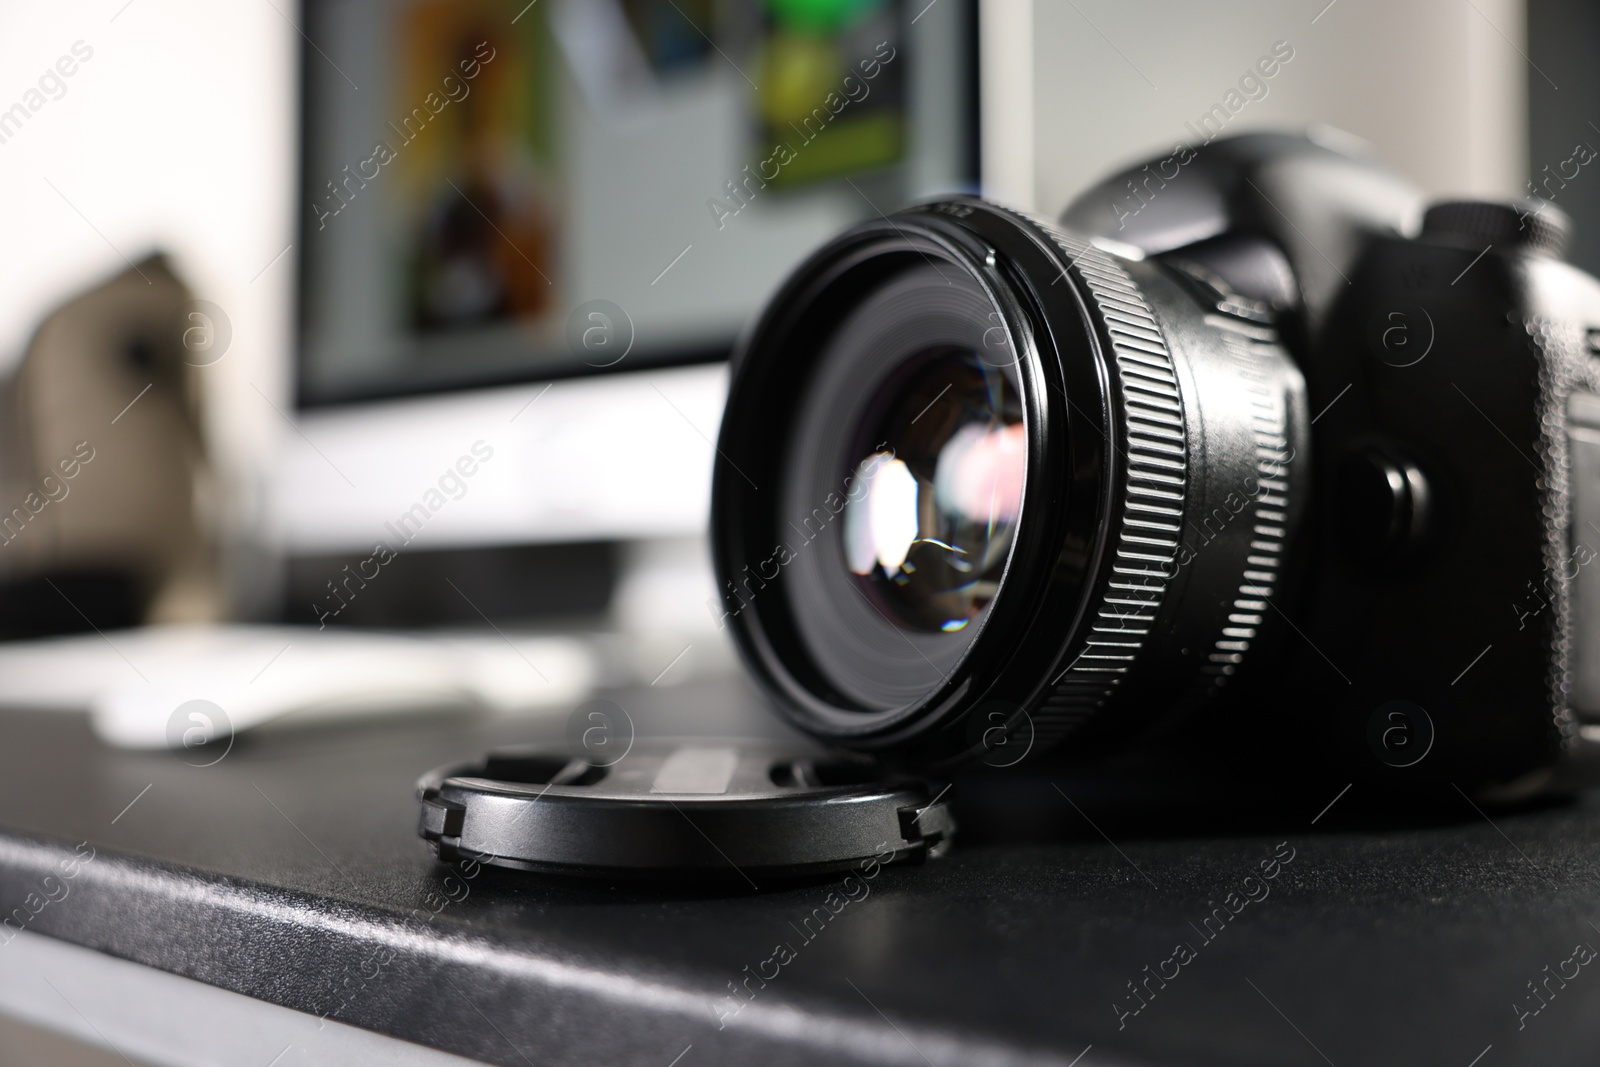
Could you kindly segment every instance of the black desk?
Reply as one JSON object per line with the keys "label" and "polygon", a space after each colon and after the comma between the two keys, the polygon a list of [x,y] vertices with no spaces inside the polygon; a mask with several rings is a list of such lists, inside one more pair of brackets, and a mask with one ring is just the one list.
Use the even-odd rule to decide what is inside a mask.
{"label": "black desk", "polygon": [[[864,899],[846,906],[807,941],[798,928],[839,879],[753,892],[741,884],[696,891],[579,882],[480,868],[452,883],[415,834],[414,778],[431,766],[527,735],[527,726],[410,724],[371,734],[329,730],[242,742],[216,767],[193,769],[172,755],[117,752],[99,745],[75,715],[7,713],[0,720],[0,902],[13,909],[86,840],[97,857],[77,868],[70,897],[30,916],[28,929],[280,1005],[498,1064],[667,1066],[691,1044],[679,1064],[1052,1063],[1109,1064],[1422,1064],[1593,1063],[1600,1059],[1600,966],[1565,963],[1579,942],[1600,943],[1600,800],[1494,816],[1495,826],[1463,804],[1462,819],[1377,831],[1352,794],[1311,825],[1321,803],[1273,811],[1274,795],[1263,790],[1257,830],[1179,836],[1123,826],[1083,793],[1078,813],[1046,783],[1018,790],[1021,821],[1047,813],[1068,828],[1065,840],[970,842],[926,867],[884,869]],[[710,733],[727,727],[728,692],[685,689],[621,698],[646,732]],[[764,964],[780,941],[796,946],[795,957],[719,1030],[730,987]],[[1282,841],[1294,854],[1270,882],[1245,882]],[[1232,892],[1262,896],[1226,919],[1205,922]],[[1534,980],[1548,980],[1548,1005],[1518,1021]],[[1195,958],[1169,964],[1180,942]]]}

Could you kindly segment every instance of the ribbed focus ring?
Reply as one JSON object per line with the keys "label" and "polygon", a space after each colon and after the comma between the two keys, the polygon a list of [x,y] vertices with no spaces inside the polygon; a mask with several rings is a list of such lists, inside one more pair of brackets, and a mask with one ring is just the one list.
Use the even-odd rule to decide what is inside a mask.
{"label": "ribbed focus ring", "polygon": [[1235,672],[1259,634],[1271,599],[1278,587],[1287,538],[1292,490],[1290,472],[1294,456],[1289,440],[1289,402],[1277,370],[1285,357],[1274,328],[1221,314],[1208,316],[1225,355],[1233,364],[1250,411],[1250,425],[1256,481],[1249,505],[1249,551],[1233,597],[1227,625],[1216,639],[1201,672],[1209,678],[1208,694],[1222,687]]}
{"label": "ribbed focus ring", "polygon": [[1068,256],[1070,267],[1110,343],[1109,360],[1115,368],[1114,402],[1120,406],[1116,447],[1126,465],[1110,580],[1096,593],[1086,638],[1033,716],[1035,735],[1042,743],[1062,738],[1092,716],[1121,684],[1148,637],[1176,569],[1189,479],[1186,415],[1170,352],[1154,313],[1133,280],[1111,256],[1088,243],[1049,227],[1042,227]]}

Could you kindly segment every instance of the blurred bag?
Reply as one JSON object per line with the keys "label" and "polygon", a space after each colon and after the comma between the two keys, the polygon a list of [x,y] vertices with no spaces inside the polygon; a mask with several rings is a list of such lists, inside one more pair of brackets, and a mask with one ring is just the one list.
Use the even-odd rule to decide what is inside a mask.
{"label": "blurred bag", "polygon": [[201,407],[200,373],[215,325],[177,277],[164,256],[157,254],[61,306],[39,326],[14,377],[0,389],[0,588],[0,636],[17,637],[155,623],[215,621],[221,616],[222,598]]}

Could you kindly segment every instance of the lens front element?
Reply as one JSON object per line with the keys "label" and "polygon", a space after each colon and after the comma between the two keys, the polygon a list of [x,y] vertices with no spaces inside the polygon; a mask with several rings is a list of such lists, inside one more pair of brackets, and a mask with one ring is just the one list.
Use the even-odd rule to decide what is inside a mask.
{"label": "lens front element", "polygon": [[851,466],[860,492],[848,501],[843,517],[844,562],[865,594],[899,625],[913,630],[955,633],[977,619],[998,588],[1020,510],[1025,471],[1026,437],[1020,396],[1002,368],[992,367],[974,351],[940,346],[913,354],[881,391],[857,437],[870,452]]}
{"label": "lens front element", "polygon": [[777,578],[792,610],[798,637],[839,707],[876,713],[908,705],[944,683],[967,653],[995,604],[1020,518],[1028,443],[1016,363],[1006,346],[987,342],[999,309],[972,275],[909,256],[853,292],[850,310],[817,334],[805,354],[809,366],[781,477],[778,536],[791,559]]}

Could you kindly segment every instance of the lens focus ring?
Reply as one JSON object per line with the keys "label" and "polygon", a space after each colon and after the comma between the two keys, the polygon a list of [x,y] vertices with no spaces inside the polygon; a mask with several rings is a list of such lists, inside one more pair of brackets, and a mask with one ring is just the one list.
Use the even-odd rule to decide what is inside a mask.
{"label": "lens focus ring", "polygon": [[[1172,274],[1143,269],[1137,280],[1115,257],[1075,236],[1040,225],[1062,252],[1103,344],[1111,379],[1111,436],[1125,472],[1110,481],[1112,496],[1122,496],[1104,544],[1111,557],[1062,664],[1032,718],[1035,734],[1046,746],[1076,731],[1110,701],[1181,713],[1227,685],[1259,638],[1281,581],[1287,537],[1301,504],[1293,473],[1304,465],[1292,441],[1304,431],[1304,383],[1278,339],[1268,311],[1230,293],[1219,278],[1179,266]],[[1191,462],[1191,449],[1203,450],[1204,464]],[[1184,294],[1174,277],[1190,282]]]}
{"label": "lens focus ring", "polygon": [[1114,258],[1093,245],[1047,226],[1041,226],[1069,257],[1070,268],[1110,344],[1110,362],[1116,367],[1120,411],[1114,425],[1117,455],[1124,463],[1120,528],[1109,544],[1115,555],[1109,580],[1102,585],[1088,612],[1082,643],[1033,717],[1038,740],[1048,742],[1070,733],[1105,703],[1129,671],[1151,631],[1177,565],[1188,485],[1187,424],[1184,403],[1164,334],[1142,292]]}

